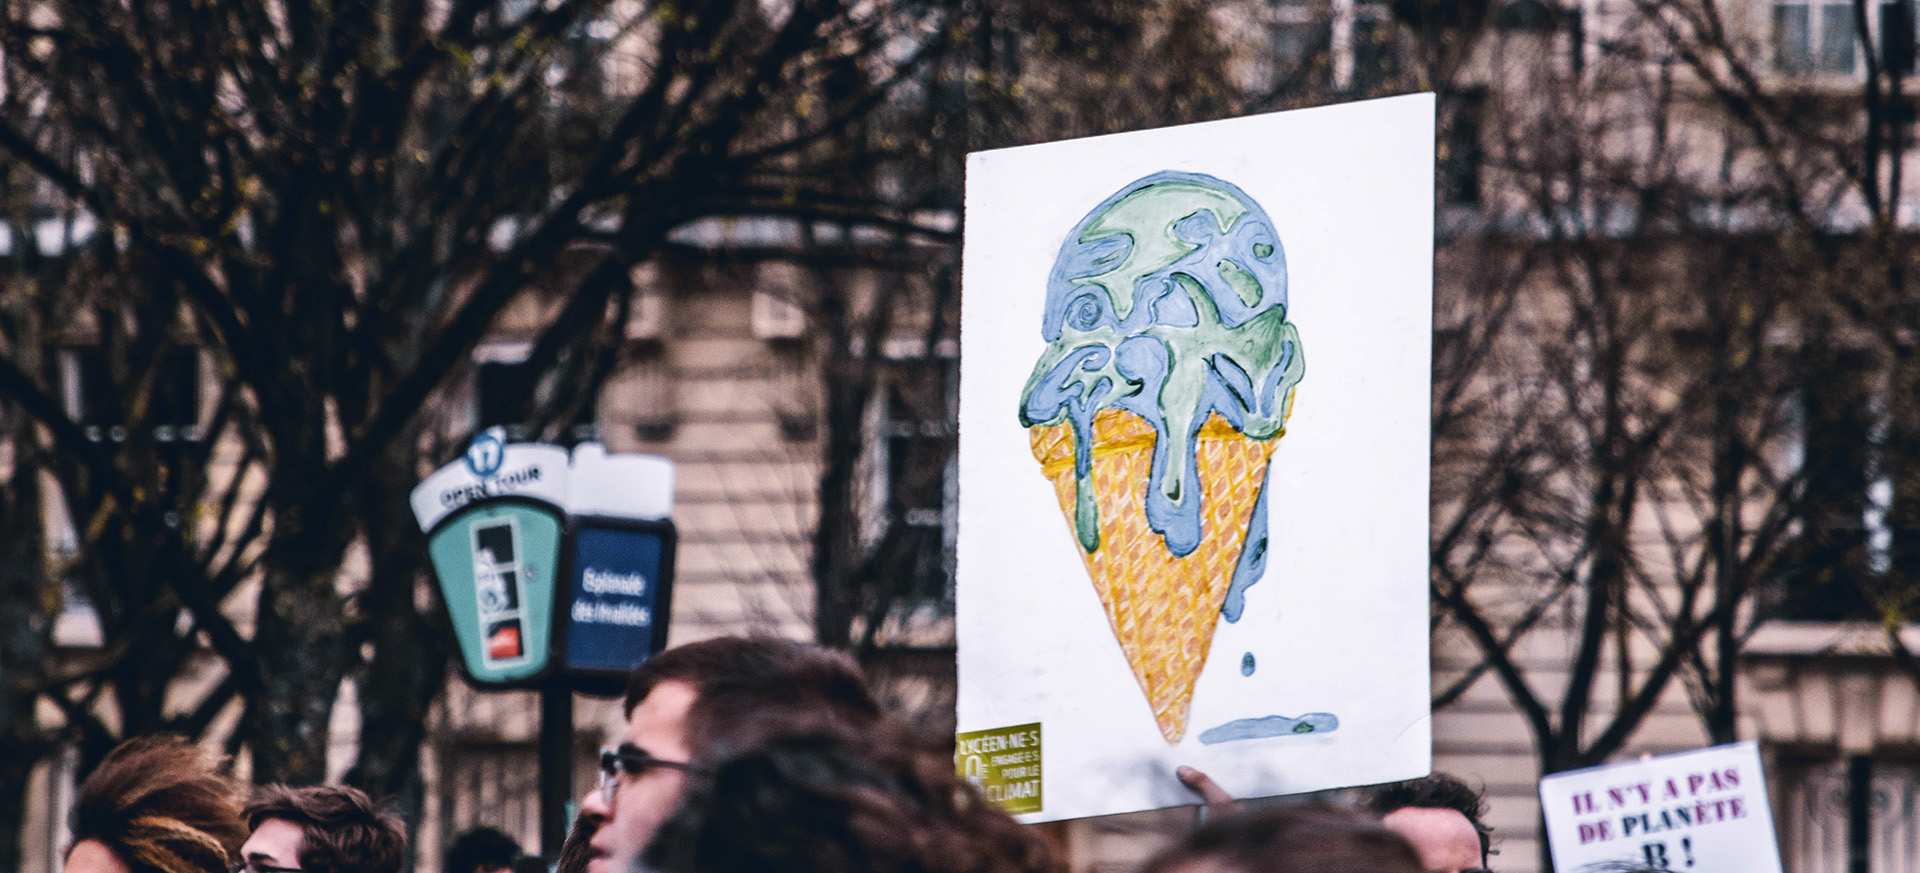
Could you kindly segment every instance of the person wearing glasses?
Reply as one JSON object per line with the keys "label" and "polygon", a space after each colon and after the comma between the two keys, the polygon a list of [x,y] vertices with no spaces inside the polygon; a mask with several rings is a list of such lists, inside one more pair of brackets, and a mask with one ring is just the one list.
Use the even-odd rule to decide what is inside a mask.
{"label": "person wearing glasses", "polygon": [[857,665],[847,655],[814,645],[768,637],[724,637],[669,649],[641,664],[630,678],[624,702],[627,719],[620,743],[601,752],[601,784],[580,799],[580,819],[568,843],[586,837],[585,853],[562,850],[561,872],[572,873],[567,858],[585,857],[584,873],[629,873],[659,827],[677,807],[690,777],[704,772],[733,746],[726,741],[736,727],[752,719],[781,718],[827,722],[856,731],[875,725],[882,716]]}
{"label": "person wearing glasses", "polygon": [[405,827],[398,816],[375,805],[364,792],[350,787],[330,785],[297,787],[270,784],[259,789],[253,802],[245,808],[245,820],[252,833],[240,849],[240,861],[232,873],[399,873],[406,850]]}
{"label": "person wearing glasses", "polygon": [[1435,873],[1488,873],[1491,830],[1482,820],[1486,807],[1483,795],[1456,777],[1440,772],[1427,777],[1377,786],[1369,790],[1365,802],[1367,810],[1380,817],[1382,824],[1405,837],[1419,853],[1425,870]]}
{"label": "person wearing glasses", "polygon": [[82,785],[73,814],[73,843],[65,858],[64,873],[227,873],[231,858],[247,835],[232,782],[217,773],[214,761],[196,746],[174,736],[151,736],[129,740],[109,752]]}

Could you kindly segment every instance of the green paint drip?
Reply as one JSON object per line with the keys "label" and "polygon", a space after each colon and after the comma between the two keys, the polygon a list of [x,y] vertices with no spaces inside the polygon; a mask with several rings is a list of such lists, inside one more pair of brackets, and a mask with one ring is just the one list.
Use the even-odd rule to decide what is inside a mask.
{"label": "green paint drip", "polygon": [[1234,328],[1225,328],[1214,302],[1197,280],[1185,274],[1174,274],[1177,284],[1191,299],[1199,316],[1196,327],[1152,326],[1141,332],[1162,342],[1168,351],[1168,374],[1157,401],[1167,426],[1157,436],[1168,440],[1167,469],[1161,471],[1163,493],[1177,505],[1185,494],[1186,458],[1191,457],[1193,432],[1200,426],[1200,406],[1209,371],[1217,366],[1216,359],[1230,361],[1248,376],[1257,391],[1283,362],[1285,367],[1276,387],[1282,402],[1272,415],[1260,415],[1255,398],[1240,398],[1245,409],[1244,434],[1256,440],[1267,440],[1281,432],[1291,400],[1289,393],[1304,375],[1304,361],[1299,349],[1297,329],[1285,320],[1285,308],[1276,305]]}
{"label": "green paint drip", "polygon": [[[1091,553],[1097,549],[1100,541],[1100,518],[1092,481],[1091,432],[1083,432],[1078,422],[1072,422],[1075,444],[1075,505],[1074,522],[1076,537],[1085,551]],[[1075,387],[1083,405],[1089,403],[1095,391],[1103,381],[1120,388],[1110,401],[1132,396],[1141,390],[1141,384],[1126,377],[1118,370],[1115,358],[1110,355],[1105,364],[1095,369],[1074,368],[1059,387]],[[1083,350],[1090,344],[1113,349],[1123,340],[1110,326],[1074,334],[1083,342],[1076,345],[1057,343],[1050,346],[1039,361],[1023,393],[1023,398],[1032,394],[1042,377],[1051,372],[1066,355]],[[1027,420],[1023,402],[1022,423],[1027,426],[1053,426],[1070,419],[1067,404],[1061,404],[1052,418],[1044,421]]]}
{"label": "green paint drip", "polygon": [[[1078,241],[1084,244],[1108,237],[1125,236],[1133,242],[1125,260],[1107,273],[1074,281],[1104,288],[1117,318],[1124,321],[1132,310],[1137,281],[1160,270],[1200,247],[1178,238],[1173,228],[1198,212],[1210,211],[1223,235],[1247,212],[1247,207],[1225,191],[1190,181],[1168,181],[1143,188],[1117,201],[1085,228]],[[1135,233],[1136,228],[1153,228],[1153,233]]]}
{"label": "green paint drip", "polygon": [[1250,308],[1258,305],[1263,294],[1263,290],[1257,278],[1235,261],[1228,259],[1219,261],[1217,266],[1227,284],[1233,289],[1244,304]]}
{"label": "green paint drip", "polygon": [[1090,464],[1087,472],[1076,476],[1076,495],[1075,524],[1078,541],[1085,552],[1091,553],[1098,549],[1100,540],[1098,508],[1093,488]]}

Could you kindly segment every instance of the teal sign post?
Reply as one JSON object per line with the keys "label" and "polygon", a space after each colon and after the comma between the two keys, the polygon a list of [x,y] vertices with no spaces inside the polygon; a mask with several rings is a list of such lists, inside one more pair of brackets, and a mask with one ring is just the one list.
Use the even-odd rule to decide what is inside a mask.
{"label": "teal sign post", "polygon": [[412,492],[412,505],[428,541],[429,557],[460,648],[462,669],[473,684],[483,687],[530,686],[545,678],[552,659],[554,612],[565,528],[570,459],[565,448],[542,444],[506,444],[498,428],[479,435],[463,459],[439,469]]}
{"label": "teal sign post", "polygon": [[458,642],[466,674],[479,685],[509,685],[539,678],[548,667],[556,575],[564,518],[551,506],[521,498],[502,498],[472,503],[444,519],[429,536],[429,553]]}

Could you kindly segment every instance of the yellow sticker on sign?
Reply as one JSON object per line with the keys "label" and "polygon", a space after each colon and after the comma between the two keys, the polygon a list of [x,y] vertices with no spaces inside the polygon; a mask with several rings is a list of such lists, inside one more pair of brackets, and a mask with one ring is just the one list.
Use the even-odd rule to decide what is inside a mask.
{"label": "yellow sticker on sign", "polygon": [[1041,724],[1031,724],[957,734],[955,759],[957,773],[978,788],[987,799],[996,802],[1009,813],[1026,813],[1042,811],[1042,775]]}

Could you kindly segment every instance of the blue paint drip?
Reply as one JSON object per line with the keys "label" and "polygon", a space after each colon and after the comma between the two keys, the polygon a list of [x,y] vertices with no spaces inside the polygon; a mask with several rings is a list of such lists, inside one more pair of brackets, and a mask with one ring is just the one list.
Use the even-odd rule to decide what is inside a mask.
{"label": "blue paint drip", "polygon": [[1241,666],[1241,671],[1244,676],[1250,676],[1255,672],[1256,666],[1255,657],[1250,651],[1243,655]]}
{"label": "blue paint drip", "polygon": [[1339,721],[1336,715],[1329,713],[1308,713],[1296,719],[1278,715],[1256,718],[1239,719],[1204,731],[1199,736],[1201,743],[1209,745],[1232,741],[1333,732],[1339,728]]}
{"label": "blue paint drip", "polygon": [[1244,613],[1246,590],[1262,578],[1265,570],[1269,541],[1267,485],[1271,475],[1271,465],[1263,479],[1248,526],[1242,553],[1236,566],[1232,580],[1222,606],[1222,616],[1230,623],[1237,622]]}

